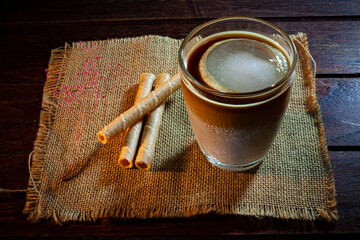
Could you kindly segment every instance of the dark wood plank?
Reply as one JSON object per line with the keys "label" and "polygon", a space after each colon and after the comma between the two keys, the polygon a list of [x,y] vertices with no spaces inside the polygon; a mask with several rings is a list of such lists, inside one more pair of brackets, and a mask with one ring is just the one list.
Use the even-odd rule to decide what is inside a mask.
{"label": "dark wood plank", "polygon": [[293,34],[299,32],[307,33],[309,42],[310,51],[317,64],[317,74],[352,74],[360,72],[360,44],[359,46],[360,38],[360,21],[343,21],[339,22],[335,21],[312,21],[310,22],[273,22],[278,26],[283,29],[289,34]]}
{"label": "dark wood plank", "polygon": [[339,218],[339,223],[336,228],[340,231],[347,231],[350,229],[357,230],[355,231],[360,232],[360,162],[360,151],[355,151],[351,152],[330,152],[329,154],[332,165],[333,175],[334,175],[338,206]]}
{"label": "dark wood plank", "polygon": [[[101,40],[111,38],[132,37],[144,35],[155,34],[179,38],[183,38],[195,27],[205,21],[201,20],[182,20],[166,21],[154,20],[152,21],[141,21],[82,23],[75,24],[71,23],[55,23],[31,25],[31,26],[20,24],[13,25],[9,24],[0,24],[0,31],[6,34],[7,37],[0,40],[0,84],[9,82],[34,83],[34,81],[41,81],[50,56],[50,50],[62,46],[67,42],[69,43],[78,41]],[[308,34],[311,53],[317,62],[317,74],[357,74],[360,70],[360,44],[359,21],[344,21],[340,22],[332,21],[311,21],[309,22],[273,22],[277,25],[281,27],[290,34],[294,34],[298,32],[304,32]]]}
{"label": "dark wood plank", "polygon": [[290,18],[299,17],[311,17],[342,16],[358,16],[360,12],[360,3],[355,1],[338,0],[322,1],[304,0],[300,2],[298,0],[278,1],[269,0],[263,1],[254,1],[250,0],[242,1],[233,1],[229,0],[223,1],[214,1],[210,2],[206,0],[199,1],[194,1],[194,4],[197,8],[199,13],[203,16],[214,18],[225,16],[231,16],[235,15],[244,16],[251,16],[263,18],[270,17],[292,17]]}
{"label": "dark wood plank", "polygon": [[[233,235],[264,234],[283,234],[287,233],[308,234],[316,234],[350,232],[360,232],[359,220],[360,212],[359,206],[360,192],[360,167],[359,163],[360,157],[360,152],[329,152],[337,191],[338,210],[340,215],[340,221],[331,223],[320,221],[311,222],[305,221],[283,220],[267,218],[260,219],[240,216],[211,214],[188,218],[155,219],[109,220],[104,220],[93,223],[71,223],[60,226],[46,220],[41,224],[31,224],[22,213],[25,202],[25,194],[19,193],[4,193],[0,194],[1,209],[0,214],[0,224],[3,236],[30,236],[53,237],[118,236],[160,236],[172,236],[203,235],[207,236],[214,235],[222,236]],[[9,158],[0,155],[0,161],[2,173],[0,177],[2,187],[20,189],[27,183],[27,155],[20,154]],[[14,170],[7,174],[3,167]],[[3,164],[10,161],[8,165]]]}
{"label": "dark wood plank", "polygon": [[0,154],[8,153],[10,156],[14,153],[28,153],[32,151],[34,142],[38,128],[41,105],[43,90],[43,85],[16,85],[14,84],[9,86],[2,86],[0,90],[0,125],[2,126],[0,129],[0,135],[6,137],[6,144],[2,144],[0,148]]}
{"label": "dark wood plank", "polygon": [[109,0],[97,1],[89,1],[85,0],[75,1],[70,5],[65,1],[17,1],[2,2],[1,12],[2,21],[7,22],[39,23],[40,22],[75,22],[90,21],[138,19],[177,19],[200,18],[216,18],[226,16],[250,16],[263,18],[275,16],[279,18],[290,17],[301,17],[360,16],[360,4],[358,1],[336,0],[321,1],[303,0],[300,4],[298,0],[278,1],[269,0],[257,1],[247,0],[239,1],[223,0],[225,1],[203,0],[192,0],[152,1],[150,5],[146,0],[126,1],[113,1]]}
{"label": "dark wood plank", "polygon": [[316,82],[317,95],[321,110],[327,139],[329,146],[360,146],[360,78],[332,78],[330,79],[318,78]]}

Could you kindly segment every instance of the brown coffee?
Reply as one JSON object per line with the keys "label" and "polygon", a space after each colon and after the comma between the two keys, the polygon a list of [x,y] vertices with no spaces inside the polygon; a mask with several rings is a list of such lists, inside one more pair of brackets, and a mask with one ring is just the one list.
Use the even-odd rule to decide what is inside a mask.
{"label": "brown coffee", "polygon": [[[289,99],[291,84],[279,84],[287,74],[289,64],[289,58],[284,49],[277,43],[269,38],[248,32],[225,32],[208,37],[199,42],[188,55],[187,62],[187,70],[196,81],[200,83],[198,87],[183,81],[182,89],[193,131],[199,145],[209,160],[220,161],[225,164],[236,165],[242,165],[256,161],[264,157],[271,145],[277,133]],[[205,76],[210,76],[210,80],[205,79],[200,67],[203,56],[212,48],[221,53],[221,44],[217,43],[231,44],[224,47],[230,49],[239,47],[239,54],[235,53],[237,61],[230,69],[234,69],[234,73],[223,72],[229,76],[224,79],[216,72],[217,63],[212,63],[215,69],[206,71]],[[208,91],[203,91],[201,85],[218,90],[216,94],[208,94]],[[228,98],[226,94],[220,92],[241,93],[234,97]],[[248,51],[249,44],[254,44],[253,51]],[[274,63],[274,70],[271,66],[272,62],[278,59],[280,63]],[[247,84],[256,81],[260,84],[252,84],[249,88]],[[266,63],[267,55],[272,60]],[[220,46],[218,50],[214,48],[216,44]],[[248,61],[255,66],[247,66]],[[259,58],[259,64],[253,62]],[[269,91],[262,91],[270,88],[274,88]],[[240,74],[245,71],[250,74]],[[239,84],[235,83],[239,79]]]}

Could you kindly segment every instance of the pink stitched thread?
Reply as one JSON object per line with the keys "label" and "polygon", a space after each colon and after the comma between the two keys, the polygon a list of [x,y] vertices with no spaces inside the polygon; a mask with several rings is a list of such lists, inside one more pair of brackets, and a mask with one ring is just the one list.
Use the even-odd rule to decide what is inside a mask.
{"label": "pink stitched thread", "polygon": [[[97,108],[101,99],[105,98],[108,92],[117,87],[118,87],[122,80],[121,71],[129,72],[129,69],[125,69],[120,63],[107,63],[106,71],[102,72],[99,66],[99,61],[102,61],[101,57],[98,53],[98,44],[93,42],[91,46],[89,46],[81,42],[77,45],[81,47],[86,54],[87,58],[82,65],[84,71],[76,73],[77,81],[76,80],[77,85],[64,85],[58,90],[58,84],[62,84],[61,81],[65,75],[65,69],[63,72],[57,71],[57,77],[53,79],[50,75],[48,69],[45,70],[48,78],[52,80],[52,91],[58,106],[66,110],[71,126],[76,136],[76,144],[74,157],[70,169],[62,176],[62,180],[70,180],[66,178],[74,168],[76,161],[81,137],[90,120]],[[91,98],[95,98],[93,105],[90,111],[86,111],[87,107],[84,95],[92,92]],[[99,82],[108,80],[110,77],[114,78],[114,81],[110,81],[104,88]],[[75,113],[73,108],[75,104],[80,104],[80,110],[79,114]],[[105,76],[107,71],[111,76]],[[130,80],[126,82],[130,85]]]}

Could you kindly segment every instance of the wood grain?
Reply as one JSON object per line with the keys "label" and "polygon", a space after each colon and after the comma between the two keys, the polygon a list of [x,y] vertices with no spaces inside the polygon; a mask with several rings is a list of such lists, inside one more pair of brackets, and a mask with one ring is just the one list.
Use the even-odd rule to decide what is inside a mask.
{"label": "wood grain", "polygon": [[360,152],[356,151],[348,152],[340,151],[338,152],[330,152],[329,156],[332,163],[332,168],[335,181],[338,205],[338,210],[340,218],[337,227],[339,231],[347,231],[351,229],[358,232],[360,231],[359,221],[360,211],[359,207],[360,205],[360,168],[359,164],[360,156]]}
{"label": "wood grain", "polygon": [[2,144],[0,148],[0,154],[4,154],[6,153],[10,154],[22,152],[31,153],[38,129],[38,125],[40,114],[42,95],[42,85],[13,85],[3,86],[0,89],[0,125],[2,126],[0,129],[0,135],[6,137],[6,144]]}
{"label": "wood grain", "polygon": [[358,17],[360,12],[360,3],[357,1],[338,0],[318,1],[304,0],[300,2],[296,0],[280,1],[267,0],[259,1],[246,0],[240,1],[225,0],[221,1],[207,0],[180,0],[162,1],[158,0],[148,4],[146,0],[123,1],[114,1],[110,0],[96,1],[79,0],[71,3],[71,8],[68,3],[63,1],[49,1],[42,0],[38,1],[7,1],[1,12],[3,22],[17,22],[30,23],[49,22],[110,21],[114,21],[132,19],[179,19],[202,18],[216,18],[226,16],[250,16],[264,18],[276,16],[278,18],[293,17]]}
{"label": "wood grain", "polygon": [[[80,23],[74,24],[70,23],[52,24],[37,24],[30,27],[22,24],[10,25],[3,25],[0,29],[4,32],[12,32],[7,37],[0,39],[1,50],[0,55],[0,64],[4,70],[0,72],[1,81],[0,84],[11,82],[33,83],[34,80],[43,82],[43,75],[49,59],[51,49],[63,46],[65,42],[71,43],[79,41],[102,40],[112,38],[133,37],[154,34],[173,37],[174,38],[183,38],[195,27],[204,22],[201,20],[185,20],[163,21],[159,20],[147,21],[139,21],[116,22]],[[360,73],[360,48],[359,44],[360,40],[359,23],[356,21],[337,22],[333,21],[312,21],[310,22],[273,22],[277,25],[282,28],[290,34],[295,34],[298,32],[304,32],[308,34],[311,53],[317,63],[317,74],[356,74]]]}
{"label": "wood grain", "polygon": [[0,3],[0,30],[3,36],[0,40],[0,132],[3,142],[0,146],[0,188],[25,189],[28,181],[28,157],[36,137],[41,106],[42,89],[46,78],[44,71],[47,67],[51,50],[71,42],[139,36],[153,34],[179,38],[183,38],[195,27],[211,19],[225,16],[238,15],[259,17],[269,21],[282,28],[289,34],[304,32],[308,34],[311,53],[317,63],[317,73],[316,90],[322,113],[336,187],[340,218],[338,222],[320,222],[288,221],[267,218],[261,219],[239,216],[210,214],[189,218],[130,220],[125,221],[108,219],[92,223],[71,223],[61,226],[45,221],[40,224],[31,224],[22,213],[25,203],[25,193],[0,193],[0,238],[21,238],[26,236],[30,239],[44,238],[89,239],[101,238],[112,239],[122,236],[131,239],[142,239],[150,237],[156,239],[187,239],[191,236],[205,236],[210,239],[240,238],[266,239],[270,238],[285,239],[321,238],[338,239],[349,237],[345,233],[360,234],[360,170],[360,25],[360,1],[354,0],[303,1],[249,0],[240,1],[230,0],[215,1],[198,0],[156,1],[134,0],[117,1],[109,0],[49,1],[41,0],[35,1],[15,0]]}
{"label": "wood grain", "polygon": [[316,88],[317,96],[320,106],[324,124],[327,140],[329,146],[360,146],[360,78],[335,78],[327,79],[321,78],[316,80]]}

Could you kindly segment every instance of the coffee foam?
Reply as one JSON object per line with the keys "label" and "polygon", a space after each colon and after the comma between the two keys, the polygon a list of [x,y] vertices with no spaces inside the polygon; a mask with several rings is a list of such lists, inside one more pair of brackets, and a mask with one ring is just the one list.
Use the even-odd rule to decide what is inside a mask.
{"label": "coffee foam", "polygon": [[265,43],[253,39],[239,38],[234,39],[228,39],[214,44],[205,52],[200,61],[199,66],[200,73],[205,83],[217,90],[231,92],[250,92],[260,90],[269,87],[282,79],[286,74],[288,70],[288,64],[286,58],[281,51]]}

